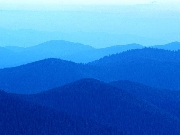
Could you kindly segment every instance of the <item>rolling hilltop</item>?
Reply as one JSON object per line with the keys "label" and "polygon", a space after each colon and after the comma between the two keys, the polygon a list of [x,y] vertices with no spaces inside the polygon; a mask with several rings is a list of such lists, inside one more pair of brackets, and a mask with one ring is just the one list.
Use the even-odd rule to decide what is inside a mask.
{"label": "rolling hilltop", "polygon": [[9,92],[20,93],[35,93],[50,89],[73,81],[76,80],[86,77],[86,70],[82,64],[78,64],[71,62],[58,59],[46,59],[36,62],[35,62],[25,65],[13,68],[9,68],[3,69],[0,70],[1,73],[0,78],[0,88],[4,90]]}
{"label": "rolling hilltop", "polygon": [[132,50],[118,54],[112,55],[90,63],[88,64],[94,66],[101,68],[102,71],[104,71],[104,79],[108,78],[107,79],[106,81],[113,80],[130,80],[135,82],[139,82],[150,86],[159,88],[168,89],[180,90],[179,82],[180,80],[179,73],[180,75],[180,64],[179,60],[180,56],[180,51],[170,51],[159,49],[146,48],[142,49]]}
{"label": "rolling hilltop", "polygon": [[[65,59],[66,56],[72,55],[82,52],[92,50],[95,48],[89,46],[77,43],[70,42],[66,41],[58,40],[52,40],[38,45],[26,48],[18,47],[14,47],[10,46],[4,47],[1,48],[0,55],[4,57],[5,58],[0,60],[1,64],[0,63],[0,68],[11,67],[18,66],[24,64],[25,64],[36,61],[41,60],[48,58],[58,58]],[[5,50],[2,50],[3,49]]]}
{"label": "rolling hilltop", "polygon": [[[51,40],[31,47],[23,48],[24,47],[11,46],[1,47],[0,51],[0,55],[2,56],[0,67],[0,68],[13,67],[32,62],[42,60],[48,58],[56,58],[71,61],[78,63],[86,63],[94,61],[99,59],[105,56],[107,56],[129,50],[136,49],[140,49],[144,48],[144,46],[137,44],[117,45],[109,47],[103,48],[94,48],[90,46],[77,43],[60,40]],[[179,42],[173,42],[165,45],[153,46],[151,47],[153,48],[159,48],[169,50],[179,50],[180,46]]]}
{"label": "rolling hilltop", "polygon": [[171,114],[167,113],[162,109],[159,108],[150,102],[145,102],[147,101],[141,99],[126,91],[126,89],[119,89],[117,88],[97,80],[91,79],[83,79],[60,87],[37,94],[30,95],[25,98],[27,101],[48,107],[52,109],[72,115],[81,116],[86,119],[90,118],[91,119],[102,124],[108,125],[114,127],[127,134],[149,134],[147,135],[156,134],[176,134],[180,133],[179,126],[179,118],[175,117]]}
{"label": "rolling hilltop", "polygon": [[157,45],[151,47],[155,48],[162,49],[175,51],[180,50],[180,42],[171,42],[173,43],[169,43],[164,45]]}
{"label": "rolling hilltop", "polygon": [[179,56],[180,52],[178,51],[175,52],[162,50],[149,48],[132,50],[117,54],[102,58],[102,59],[86,64],[78,64],[73,62],[56,59],[47,59],[35,62],[17,67],[12,68],[0,69],[0,88],[4,90],[9,92],[22,93],[36,93],[66,84],[82,78],[93,78],[101,80],[107,82],[121,80],[128,80],[145,84],[150,86],[159,88],[176,90],[180,90],[180,84],[179,86],[180,78],[180,67]]}
{"label": "rolling hilltop", "polygon": [[125,80],[120,80],[122,81],[117,81],[109,83],[111,85],[115,87],[123,90],[134,95],[135,96],[140,98],[144,100],[153,104],[159,108],[160,108],[172,114],[177,117],[179,117],[180,115],[180,91],[171,90],[163,89],[158,89],[145,85],[138,83]]}
{"label": "rolling hilltop", "polygon": [[35,46],[25,48],[21,47],[11,46],[1,47],[0,54],[0,55],[4,57],[4,58],[0,60],[1,64],[0,63],[0,68],[11,67],[17,66],[40,60],[42,60],[48,58],[57,58],[71,61],[81,63],[85,63],[93,61],[105,56],[112,54],[114,54],[131,49],[143,48],[143,46],[137,44],[121,45],[98,49],[96,49],[90,46],[81,44],[80,43],[76,43],[60,40],[51,40]]}

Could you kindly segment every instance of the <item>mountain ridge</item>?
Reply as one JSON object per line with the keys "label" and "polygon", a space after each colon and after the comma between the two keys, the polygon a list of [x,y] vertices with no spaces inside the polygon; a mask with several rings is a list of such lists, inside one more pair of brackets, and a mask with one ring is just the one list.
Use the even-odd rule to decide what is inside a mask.
{"label": "mountain ridge", "polygon": [[[97,121],[101,123],[105,123],[111,126],[124,129],[123,131],[126,133],[130,132],[136,134],[153,134],[151,133],[158,134],[156,133],[162,134],[166,132],[172,134],[176,132],[180,132],[176,129],[180,120],[175,118],[156,107],[136,97],[129,93],[124,90],[118,89],[101,81],[95,79],[85,78],[87,79],[82,79],[66,85],[50,90],[41,93],[30,95],[26,98],[29,102],[30,101],[37,103],[41,105],[47,106],[59,111],[63,111],[69,114],[73,113],[74,114],[79,116],[83,116],[83,118],[90,118]],[[152,125],[156,125],[155,127]],[[170,127],[166,126],[169,125]]]}
{"label": "mountain ridge", "polygon": [[120,89],[122,89],[146,101],[151,103],[164,110],[172,114],[177,117],[179,117],[180,116],[179,113],[180,107],[179,105],[180,101],[179,99],[180,95],[180,91],[171,90],[165,89],[161,89],[153,88],[153,87],[142,84],[136,82],[132,82],[127,80],[119,80],[121,81],[117,81],[109,83],[111,85]]}
{"label": "mountain ridge", "polygon": [[0,69],[0,88],[6,91],[18,93],[35,93],[57,87],[62,85],[68,83],[84,78],[92,78],[108,82],[120,80],[127,80],[137,82],[151,86],[157,88],[164,89],[180,90],[179,82],[180,80],[180,51],[175,52],[156,49],[148,48],[144,48],[146,49],[132,50],[128,51],[118,54],[107,56],[99,60],[86,64],[78,64],[73,62],[57,59],[52,58],[43,60],[12,68]]}
{"label": "mountain ridge", "polygon": [[120,134],[117,130],[112,127],[106,126],[101,125],[97,123],[87,119],[83,119],[80,117],[65,114],[65,113],[55,111],[51,109],[41,105],[35,104],[28,102],[22,98],[20,96],[4,92],[5,91],[0,91],[0,112],[1,116],[0,121],[0,133],[6,135],[10,134],[17,135],[21,134],[26,135],[30,135],[35,134],[33,135],[45,134],[52,135],[67,134],[65,135],[74,134]]}
{"label": "mountain ridge", "polygon": [[176,41],[174,42],[173,42],[163,45],[157,45],[151,47],[154,48],[169,50],[174,51],[180,50],[180,42]]}
{"label": "mountain ridge", "polygon": [[[134,49],[142,49],[146,46],[144,46],[137,44],[116,45],[114,46],[103,48],[94,48],[90,46],[79,43],[76,43],[63,40],[49,40],[49,41],[33,46],[27,48],[11,46],[1,47],[0,55],[2,55],[3,56],[5,60],[1,59],[0,63],[1,61],[0,68],[13,67],[44,59],[49,58],[57,58],[72,61],[78,63],[86,63],[94,61],[99,59],[105,56],[107,56],[118,53],[123,53],[121,52],[126,51]],[[166,50],[165,47],[168,46],[178,46],[175,44],[180,44],[177,42],[173,42],[166,45],[163,45],[159,47],[153,46],[150,48],[161,48]]]}

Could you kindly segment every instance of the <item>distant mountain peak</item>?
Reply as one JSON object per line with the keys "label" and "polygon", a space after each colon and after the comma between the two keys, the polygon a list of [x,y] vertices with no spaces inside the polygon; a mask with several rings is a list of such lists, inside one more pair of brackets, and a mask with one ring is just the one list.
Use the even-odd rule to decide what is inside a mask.
{"label": "distant mountain peak", "polygon": [[85,47],[94,48],[92,46],[86,45],[76,42],[72,42],[64,40],[51,40],[47,41],[38,45],[35,46],[43,46],[54,45],[52,46],[56,45],[60,45],[67,46],[68,45],[69,46],[73,46],[77,47],[82,46],[80,47]]}
{"label": "distant mountain peak", "polygon": [[180,50],[180,42],[176,41],[174,42],[173,42],[163,45],[159,45],[151,46],[154,48],[162,49],[174,51]]}

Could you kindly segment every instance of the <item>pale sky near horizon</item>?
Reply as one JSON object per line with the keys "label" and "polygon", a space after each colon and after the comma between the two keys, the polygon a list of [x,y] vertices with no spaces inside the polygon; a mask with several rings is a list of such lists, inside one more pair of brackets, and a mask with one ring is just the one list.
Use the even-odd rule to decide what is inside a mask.
{"label": "pale sky near horizon", "polygon": [[[87,5],[94,6],[94,5],[105,6],[105,5],[109,6],[113,5],[117,6],[121,6],[140,5],[154,5],[161,9],[165,10],[168,9],[172,10],[176,10],[180,11],[180,1],[178,0],[83,0],[85,1],[81,0],[0,0],[0,10],[45,10],[43,9],[52,10],[73,10],[78,8],[80,8],[76,6],[83,6]],[[83,8],[86,10],[87,7],[81,7],[83,10]],[[112,9],[111,7],[111,9],[109,8],[111,11]],[[62,7],[63,6],[65,7]],[[93,9],[94,11],[94,8]]]}
{"label": "pale sky near horizon", "polygon": [[85,1],[81,0],[25,0],[27,1],[21,0],[0,0],[0,3],[3,4],[17,4],[15,5],[20,4],[71,4],[69,5],[74,4],[121,4],[119,5],[128,4],[149,4],[153,3],[164,4],[173,4],[173,3],[175,4],[180,3],[179,0],[87,0]]}
{"label": "pale sky near horizon", "polygon": [[1,5],[2,3],[7,4],[107,4],[111,3],[116,4],[124,4],[139,3],[137,4],[142,3],[147,3],[152,1],[148,0],[132,0],[134,1],[130,0],[132,1],[128,0],[124,1],[125,0],[97,0],[99,1],[95,0],[88,0],[84,1],[80,0],[25,0],[27,1],[19,0],[1,0]]}
{"label": "pale sky near horizon", "polygon": [[[179,41],[180,31],[179,23],[180,21],[180,0],[87,0],[85,1],[79,0],[17,0],[0,0],[0,28],[12,29],[15,30],[28,29],[42,31],[46,31],[51,32],[56,31],[68,33],[78,32],[99,33],[103,32],[104,33],[116,34],[142,36],[142,37],[162,39],[167,39],[170,41]],[[63,7],[65,4],[65,8]]]}

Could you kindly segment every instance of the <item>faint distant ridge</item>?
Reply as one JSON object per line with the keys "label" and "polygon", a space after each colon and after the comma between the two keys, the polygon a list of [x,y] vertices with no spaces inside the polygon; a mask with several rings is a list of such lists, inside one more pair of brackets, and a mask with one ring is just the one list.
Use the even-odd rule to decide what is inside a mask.
{"label": "faint distant ridge", "polygon": [[135,49],[140,49],[144,48],[144,46],[134,43],[133,44],[121,45],[116,45],[104,48],[99,48],[92,50],[86,51],[76,54],[72,56],[68,55],[65,59],[80,63],[83,62],[83,63],[87,63],[101,58],[105,56],[108,56],[113,54],[120,53],[124,51]]}
{"label": "faint distant ridge", "polygon": [[82,52],[83,51],[93,50],[94,48],[90,46],[81,44],[79,43],[70,42],[62,40],[50,40],[52,41],[48,41],[35,46],[29,47],[24,51],[23,50],[22,55],[27,56],[29,56],[33,54],[36,56],[32,56],[32,59],[37,59],[52,58],[59,58],[63,59],[66,55],[71,55]]}
{"label": "faint distant ridge", "polygon": [[74,42],[78,42],[84,44],[90,45],[94,47],[107,47],[107,46],[120,44],[120,45],[124,44],[139,43],[137,44],[148,45],[163,44],[168,42],[170,42],[165,39],[159,39],[144,37],[128,34],[115,34],[100,32],[71,32],[67,33],[61,32],[38,31],[29,29],[13,30],[4,29],[0,28],[0,45],[5,46],[25,46],[27,47],[42,43],[42,42],[52,40],[52,39],[63,40]]}
{"label": "faint distant ridge", "polygon": [[11,50],[4,47],[0,47],[0,56],[5,58],[7,54],[9,56],[14,53],[11,51]]}
{"label": "faint distant ridge", "polygon": [[73,61],[73,55],[78,53],[87,51],[92,50],[94,50],[94,48],[90,46],[81,44],[79,43],[70,42],[62,40],[50,40],[52,41],[48,41],[41,44],[30,47],[25,48],[21,47],[14,46],[0,47],[0,56],[4,58],[2,59],[0,59],[0,68],[11,67],[18,66],[24,64],[25,64],[36,61],[41,60],[48,58],[55,58],[66,59],[66,55],[67,56],[72,56],[71,59],[67,59]]}
{"label": "faint distant ridge", "polygon": [[[34,49],[33,50],[37,49],[35,50],[39,49],[43,49],[43,51],[51,51],[49,52],[56,51],[54,50],[61,52],[59,53],[66,51],[68,51],[70,53],[75,53],[83,51],[85,51],[94,49],[93,47],[79,43],[66,41],[64,40],[49,40],[51,41],[47,41],[38,45],[32,46],[33,47],[28,47],[27,50],[28,50]],[[51,50],[48,50],[49,49]]]}
{"label": "faint distant ridge", "polygon": [[157,45],[151,47],[154,48],[169,50],[174,51],[180,50],[180,42],[176,42],[178,41],[170,43],[163,45]]}
{"label": "faint distant ridge", "polygon": [[25,47],[13,46],[5,46],[7,47],[3,47],[15,53],[17,53],[25,51],[26,48]]}
{"label": "faint distant ridge", "polygon": [[[32,62],[49,58],[56,58],[71,61],[78,63],[86,63],[94,61],[109,55],[125,52],[131,50],[138,49],[142,49],[146,47],[135,43],[131,44],[121,45],[116,45],[104,48],[94,48],[88,45],[80,44],[82,43],[77,43],[61,40],[51,40],[37,45],[25,48],[23,47],[11,46],[1,47],[0,50],[0,54],[3,58],[4,59],[0,59],[0,68],[11,67],[18,66],[24,64],[26,64]],[[174,42],[164,45],[155,46],[151,46],[151,48],[155,48],[167,50],[176,51],[180,49],[180,43],[178,42]]]}
{"label": "faint distant ridge", "polygon": [[110,47],[97,49],[90,46],[79,43],[77,43],[61,40],[51,40],[31,47],[23,48],[24,47],[11,46],[1,47],[0,50],[0,56],[4,56],[4,59],[0,59],[0,68],[10,67],[17,66],[40,60],[42,60],[48,58],[57,58],[71,61],[79,63],[85,63],[93,61],[101,58],[102,57],[114,54],[133,49],[143,48],[143,46],[136,44],[120,45],[112,46]]}
{"label": "faint distant ridge", "polygon": [[18,60],[17,58],[16,60],[17,54],[16,53],[6,48],[2,47],[0,47],[0,58],[1,56],[0,61],[0,68],[6,67],[10,67],[15,65],[13,63],[13,59],[14,57],[14,61]]}

